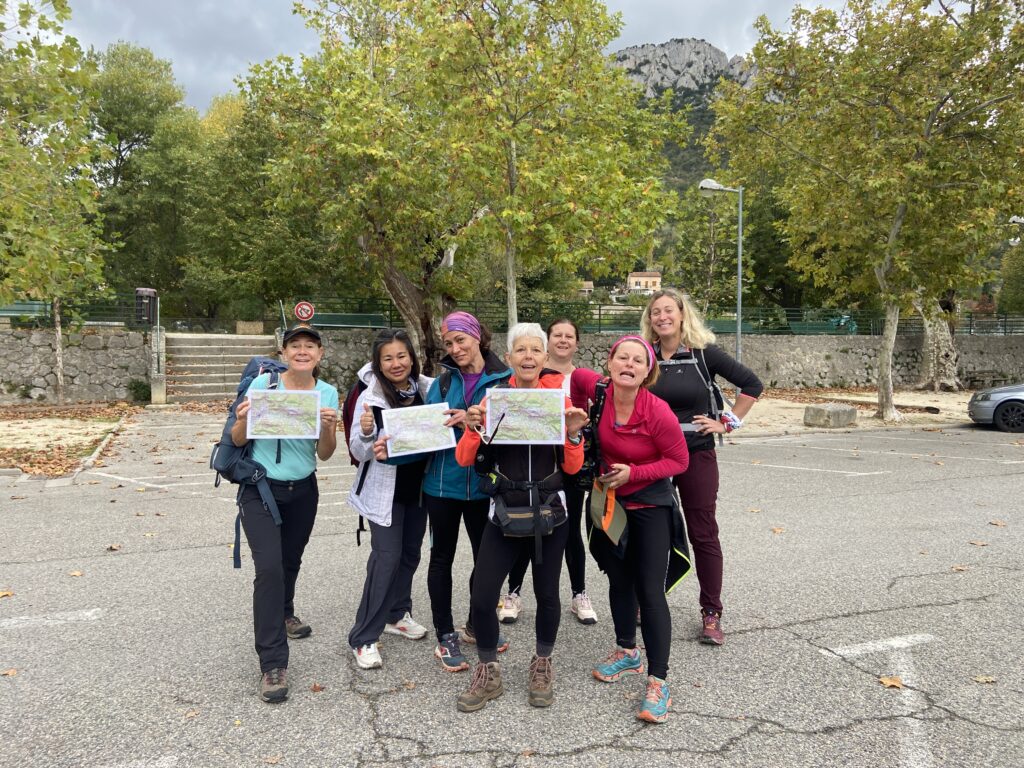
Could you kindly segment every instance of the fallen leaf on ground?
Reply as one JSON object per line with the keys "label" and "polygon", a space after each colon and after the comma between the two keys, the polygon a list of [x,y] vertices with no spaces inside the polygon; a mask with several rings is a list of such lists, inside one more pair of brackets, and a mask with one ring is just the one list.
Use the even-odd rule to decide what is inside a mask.
{"label": "fallen leaf on ground", "polygon": [[0,672],[0,676],[8,677],[12,677],[18,675],[17,669],[11,668]]}
{"label": "fallen leaf on ground", "polygon": [[904,687],[901,678],[897,676],[883,676],[878,679],[881,684],[888,688],[894,688],[903,689]]}
{"label": "fallen leaf on ground", "polygon": [[968,570],[968,567],[964,565],[954,565],[951,569],[955,572],[964,572]]}
{"label": "fallen leaf on ground", "polygon": [[918,553],[921,555],[927,555],[928,553],[928,551],[926,550],[922,550]]}
{"label": "fallen leaf on ground", "polygon": [[145,513],[141,512],[136,512],[134,516],[141,517],[145,516]]}
{"label": "fallen leaf on ground", "polygon": [[185,719],[189,719],[197,717],[199,713],[198,710],[190,709],[184,715]]}
{"label": "fallen leaf on ground", "polygon": [[156,511],[155,516],[160,517],[166,516],[165,513],[161,512],[157,512]]}
{"label": "fallen leaf on ground", "polygon": [[936,461],[933,463],[939,466],[944,466],[944,462],[940,461]]}
{"label": "fallen leaf on ground", "polygon": [[1006,527],[1006,523],[1000,520],[994,520],[989,522],[989,526],[990,525],[997,527]]}
{"label": "fallen leaf on ground", "polygon": [[973,680],[978,683],[985,684],[992,684],[996,683],[996,678],[991,676],[983,676],[979,675],[974,677]]}
{"label": "fallen leaf on ground", "polygon": [[113,489],[117,489],[122,488],[125,486],[122,484],[115,484],[110,487]]}
{"label": "fallen leaf on ground", "polygon": [[148,532],[144,533],[145,538],[146,537],[151,538],[156,536],[156,534],[152,532]]}
{"label": "fallen leaf on ground", "polygon": [[13,591],[7,590],[3,590],[5,591],[0,591],[0,598],[6,598],[11,597],[14,595]]}
{"label": "fallen leaf on ground", "polygon": [[975,546],[982,547],[990,546],[987,542],[975,540],[973,540],[969,542],[969,543]]}
{"label": "fallen leaf on ground", "polygon": [[117,543],[116,544],[112,544],[107,547],[107,551],[117,551],[121,550],[122,546],[121,544]]}
{"label": "fallen leaf on ground", "polygon": [[532,749],[528,748],[521,751],[520,755],[526,757],[531,757],[535,755],[536,751]]}
{"label": "fallen leaf on ground", "polygon": [[264,759],[264,763],[274,765],[279,764],[282,758],[279,754],[274,756],[270,756]]}
{"label": "fallen leaf on ground", "polygon": [[147,489],[143,487],[142,487],[134,489],[137,490],[135,491],[141,493],[146,491]]}
{"label": "fallen leaf on ground", "polygon": [[28,497],[17,495],[15,495],[10,497],[11,500],[22,500],[27,498]]}
{"label": "fallen leaf on ground", "polygon": [[312,692],[317,693],[322,692],[326,688],[315,681],[311,686],[310,689]]}
{"label": "fallen leaf on ground", "polygon": [[781,527],[775,527],[771,529],[772,533],[777,535],[782,533],[785,532],[785,529]]}
{"label": "fallen leaf on ground", "polygon": [[234,722],[235,727],[236,726],[240,726],[242,725],[242,721],[240,719],[236,719]]}
{"label": "fallen leaf on ground", "polygon": [[695,682],[692,684],[694,688],[701,688],[703,687],[703,683],[701,682]]}
{"label": "fallen leaf on ground", "polygon": [[403,686],[408,690],[412,690],[416,688],[416,683],[413,681],[408,681],[408,680],[403,682]]}
{"label": "fallen leaf on ground", "polygon": [[71,571],[68,575],[72,577],[80,577],[84,575],[83,571],[77,570],[75,571]]}
{"label": "fallen leaf on ground", "polygon": [[762,510],[759,508],[749,508],[748,511],[750,513],[760,513]]}
{"label": "fallen leaf on ground", "polygon": [[761,461],[759,460],[753,460],[751,463],[755,465],[757,465],[761,464]]}

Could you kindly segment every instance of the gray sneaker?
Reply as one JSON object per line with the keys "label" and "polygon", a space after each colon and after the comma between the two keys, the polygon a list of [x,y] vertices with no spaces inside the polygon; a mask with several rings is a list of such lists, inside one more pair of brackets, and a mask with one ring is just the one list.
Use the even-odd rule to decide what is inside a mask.
{"label": "gray sneaker", "polygon": [[286,700],[289,692],[287,681],[287,668],[274,668],[262,674],[259,689],[260,698],[265,702],[270,703],[278,703]]}
{"label": "gray sneaker", "polygon": [[296,616],[292,616],[285,619],[285,627],[288,638],[293,639],[300,639],[310,636],[312,632],[310,625],[309,625]]}
{"label": "gray sneaker", "polygon": [[499,697],[504,692],[500,666],[498,662],[479,662],[475,668],[470,688],[459,696],[457,700],[457,707],[460,712],[473,712],[482,709],[488,701]]}

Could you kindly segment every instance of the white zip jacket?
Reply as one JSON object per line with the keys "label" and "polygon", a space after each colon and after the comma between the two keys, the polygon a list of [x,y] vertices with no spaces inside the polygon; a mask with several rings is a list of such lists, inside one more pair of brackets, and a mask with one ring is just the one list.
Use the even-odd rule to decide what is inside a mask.
{"label": "white zip jacket", "polygon": [[[379,434],[375,423],[372,436],[364,437],[358,422],[366,406],[390,409],[379,383],[372,371],[371,364],[367,363],[360,369],[358,376],[367,386],[358,399],[355,406],[349,446],[352,454],[359,463],[348,499],[357,512],[371,522],[384,527],[390,527],[392,522],[392,510],[394,491],[398,467],[375,461],[373,454],[373,444]],[[425,400],[427,391],[433,382],[433,378],[421,375],[417,383],[421,398]]]}

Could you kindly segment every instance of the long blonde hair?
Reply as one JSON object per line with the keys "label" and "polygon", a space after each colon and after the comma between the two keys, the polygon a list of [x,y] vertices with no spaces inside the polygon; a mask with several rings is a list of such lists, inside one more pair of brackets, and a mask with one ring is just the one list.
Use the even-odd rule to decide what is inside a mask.
{"label": "long blonde hair", "polygon": [[681,343],[690,349],[703,349],[715,342],[716,338],[713,332],[705,326],[702,316],[690,300],[680,291],[669,287],[656,291],[649,301],[641,317],[641,335],[652,344],[659,343],[659,337],[652,327],[650,316],[651,309],[654,302],[663,297],[670,297],[677,305],[681,314]]}

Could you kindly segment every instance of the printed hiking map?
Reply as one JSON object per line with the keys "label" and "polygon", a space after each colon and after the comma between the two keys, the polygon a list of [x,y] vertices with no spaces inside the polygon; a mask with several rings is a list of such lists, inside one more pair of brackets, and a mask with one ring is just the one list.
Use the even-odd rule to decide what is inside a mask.
{"label": "printed hiking map", "polygon": [[453,428],[443,426],[449,417],[445,413],[450,407],[446,402],[427,405],[388,409],[382,411],[383,423],[383,434],[388,435],[388,456],[392,457],[444,450],[455,447],[456,443]]}
{"label": "printed hiking map", "polygon": [[319,390],[300,391],[257,390],[249,392],[250,409],[247,415],[247,439],[318,439],[320,432],[320,394]]}
{"label": "printed hiking map", "polygon": [[496,388],[488,391],[487,404],[487,435],[494,435],[493,444],[545,444],[560,445],[564,443],[565,423],[565,396],[561,389],[538,389]]}

